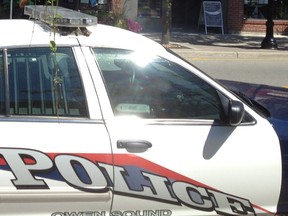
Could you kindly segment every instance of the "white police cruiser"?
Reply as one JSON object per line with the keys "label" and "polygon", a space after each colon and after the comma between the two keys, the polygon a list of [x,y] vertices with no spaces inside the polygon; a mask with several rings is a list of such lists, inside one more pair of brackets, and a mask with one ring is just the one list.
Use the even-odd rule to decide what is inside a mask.
{"label": "white police cruiser", "polygon": [[259,111],[253,110],[227,89],[188,63],[172,54],[157,43],[140,35],[112,27],[96,24],[96,18],[76,12],[71,16],[69,10],[58,7],[56,16],[49,6],[26,6],[25,13],[31,16],[32,20],[1,20],[0,61],[0,127],[1,133],[0,156],[0,215],[100,216],[141,216],[212,215],[273,215],[280,211],[278,206],[281,195],[282,177],[282,162],[279,140],[271,125]]}

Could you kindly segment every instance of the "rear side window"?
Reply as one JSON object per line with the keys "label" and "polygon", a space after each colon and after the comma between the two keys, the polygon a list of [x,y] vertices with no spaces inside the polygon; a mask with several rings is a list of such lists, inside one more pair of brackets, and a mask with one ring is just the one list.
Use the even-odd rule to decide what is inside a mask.
{"label": "rear side window", "polygon": [[77,66],[71,48],[58,48],[56,53],[52,54],[50,48],[22,48],[20,49],[9,49],[5,52],[1,52],[0,69],[1,74],[0,79],[1,89],[0,96],[1,114],[10,115],[29,115],[54,116],[87,117],[87,111],[85,98],[82,84]]}

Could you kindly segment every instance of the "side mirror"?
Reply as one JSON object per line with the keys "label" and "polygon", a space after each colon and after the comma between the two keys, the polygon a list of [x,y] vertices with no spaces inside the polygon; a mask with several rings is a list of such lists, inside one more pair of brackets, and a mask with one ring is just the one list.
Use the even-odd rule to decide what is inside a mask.
{"label": "side mirror", "polygon": [[244,107],[244,106],[241,102],[232,100],[230,100],[229,103],[228,117],[228,121],[229,125],[233,126],[237,126],[241,123],[245,112]]}

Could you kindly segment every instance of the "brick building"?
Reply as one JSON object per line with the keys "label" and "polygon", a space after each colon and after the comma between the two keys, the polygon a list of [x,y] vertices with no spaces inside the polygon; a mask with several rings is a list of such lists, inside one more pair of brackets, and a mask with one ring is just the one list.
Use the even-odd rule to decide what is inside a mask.
{"label": "brick building", "polygon": [[[268,0],[220,0],[222,8],[224,28],[226,33],[245,32],[266,32],[266,25],[268,6]],[[162,0],[122,0],[126,2],[126,15],[131,18],[140,22],[146,30],[153,30],[161,28],[161,10],[162,12],[161,4]],[[197,30],[204,24],[200,22],[201,18],[202,0],[171,0],[172,4],[172,28],[179,28]],[[274,33],[288,33],[288,0],[274,0]]]}
{"label": "brick building", "polygon": [[[87,8],[97,11],[100,8],[113,8],[113,4],[117,4],[121,1],[123,10],[125,16],[140,23],[143,27],[144,31],[154,30],[158,31],[162,29],[162,24],[161,20],[163,8],[162,7],[162,0],[59,0],[59,4],[74,9],[80,10]],[[222,7],[223,23],[225,33],[248,32],[266,32],[266,25],[268,6],[268,0],[209,0],[221,2]],[[172,15],[171,24],[172,28],[180,28],[186,30],[203,31],[203,22],[202,11],[203,0],[171,0],[172,6]],[[274,4],[274,32],[278,34],[288,34],[288,0],[273,0]],[[9,18],[10,8],[9,10],[10,0],[0,0],[0,18]],[[13,13],[13,18],[18,18],[18,14],[17,9],[19,0],[14,0],[15,3]],[[38,3],[45,0],[29,0],[32,2],[36,2]],[[79,2],[79,9],[76,3]]]}

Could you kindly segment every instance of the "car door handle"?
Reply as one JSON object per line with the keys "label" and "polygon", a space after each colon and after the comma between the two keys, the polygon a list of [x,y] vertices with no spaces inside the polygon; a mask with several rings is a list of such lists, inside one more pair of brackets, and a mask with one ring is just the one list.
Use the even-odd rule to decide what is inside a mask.
{"label": "car door handle", "polygon": [[117,143],[117,148],[124,148],[129,152],[135,152],[133,153],[139,152],[143,152],[147,150],[147,149],[152,147],[152,145],[149,141],[141,140],[118,140]]}

